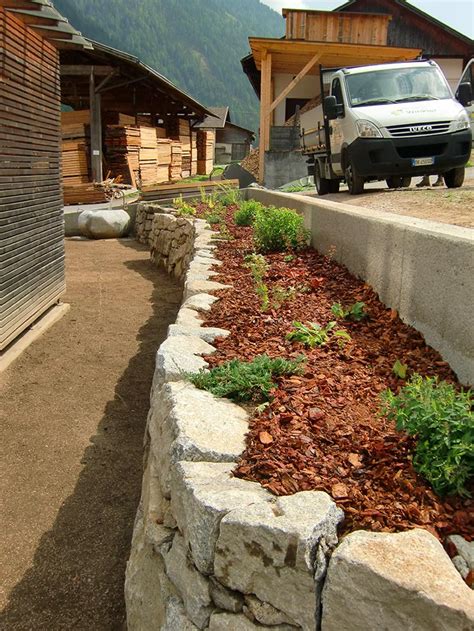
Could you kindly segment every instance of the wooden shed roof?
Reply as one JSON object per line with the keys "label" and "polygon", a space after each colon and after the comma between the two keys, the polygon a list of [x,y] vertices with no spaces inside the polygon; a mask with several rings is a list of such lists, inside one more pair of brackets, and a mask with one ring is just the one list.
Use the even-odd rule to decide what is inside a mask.
{"label": "wooden shed roof", "polygon": [[57,11],[49,0],[0,0],[0,6],[20,19],[32,29],[57,48],[72,48],[92,49],[92,44],[85,38]]}
{"label": "wooden shed roof", "polygon": [[[421,49],[411,48],[403,48],[373,45],[325,42],[301,41],[267,38],[258,38],[250,37],[249,41],[252,53],[257,69],[261,69],[262,56],[269,53],[272,55],[272,71],[278,73],[297,74],[316,54],[320,54],[319,65],[326,67],[339,67],[403,61],[414,59],[421,53]],[[314,66],[310,72],[314,74],[318,72],[318,67]]]}

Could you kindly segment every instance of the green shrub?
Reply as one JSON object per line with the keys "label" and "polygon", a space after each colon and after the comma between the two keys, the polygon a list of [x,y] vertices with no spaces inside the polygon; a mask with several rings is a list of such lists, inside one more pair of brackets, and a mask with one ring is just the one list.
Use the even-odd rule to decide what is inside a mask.
{"label": "green shrub", "polygon": [[434,378],[425,377],[415,374],[397,395],[387,389],[382,395],[382,413],[387,415],[389,419],[395,420],[397,429],[417,438],[413,464],[415,469],[429,481],[435,491],[441,495],[456,493],[469,496],[466,483],[474,476],[474,416],[472,412],[473,400],[471,391],[457,391],[452,385]]}
{"label": "green shrub", "polygon": [[349,320],[359,322],[368,317],[368,315],[365,309],[365,302],[357,302],[345,309],[340,303],[334,303],[331,308],[332,313],[335,317]]}
{"label": "green shrub", "polygon": [[330,340],[331,332],[338,344],[341,349],[346,343],[352,339],[348,332],[343,329],[334,330],[337,323],[334,321],[329,322],[326,326],[322,327],[318,324],[311,322],[304,324],[295,320],[293,323],[293,330],[285,336],[288,341],[297,341],[311,348],[318,346],[325,346]]}
{"label": "green shrub", "polygon": [[184,200],[182,195],[181,195],[173,200],[173,207],[177,210],[177,214],[184,216],[191,216],[195,215],[196,211],[194,207],[189,204]]}
{"label": "green shrub", "polygon": [[304,227],[303,217],[294,211],[286,208],[267,207],[257,211],[254,220],[254,240],[257,251],[264,252],[273,252],[289,250],[295,250],[304,247],[307,243],[309,237],[309,233]]}
{"label": "green shrub", "polygon": [[241,226],[249,226],[253,223],[255,216],[258,211],[263,209],[263,205],[259,202],[255,200],[249,200],[241,202],[239,209],[235,212],[234,219],[236,225]]}
{"label": "green shrub", "polygon": [[235,359],[224,363],[210,370],[188,375],[188,379],[198,388],[206,390],[219,397],[225,397],[237,401],[256,401],[269,400],[271,390],[277,386],[272,380],[280,376],[297,374],[301,373],[301,365],[304,360],[303,356],[292,361],[281,358],[272,359],[266,355],[260,355],[250,362],[244,362]]}
{"label": "green shrub", "polygon": [[238,188],[232,187],[228,185],[223,184],[218,186],[218,191],[216,191],[219,201],[223,206],[227,206],[234,205],[239,206],[242,202],[242,196]]}
{"label": "green shrub", "polygon": [[263,280],[269,267],[263,255],[256,254],[252,254],[245,257],[245,261],[244,266],[250,269],[254,283],[255,290],[261,302],[261,311],[267,311],[270,305],[269,298],[269,292],[268,287]]}

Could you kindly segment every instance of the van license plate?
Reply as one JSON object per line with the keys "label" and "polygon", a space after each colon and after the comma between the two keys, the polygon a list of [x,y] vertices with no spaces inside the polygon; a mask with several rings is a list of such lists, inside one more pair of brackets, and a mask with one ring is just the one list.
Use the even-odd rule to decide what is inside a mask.
{"label": "van license plate", "polygon": [[418,158],[412,159],[412,166],[424,166],[433,165],[435,161],[434,157],[428,157],[424,158]]}

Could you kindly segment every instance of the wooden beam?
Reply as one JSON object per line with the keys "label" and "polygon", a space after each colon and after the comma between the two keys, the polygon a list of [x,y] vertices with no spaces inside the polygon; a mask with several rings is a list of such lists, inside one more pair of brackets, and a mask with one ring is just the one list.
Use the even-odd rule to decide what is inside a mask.
{"label": "wooden beam", "polygon": [[109,74],[114,71],[114,68],[110,66],[99,66],[83,65],[77,64],[79,65],[60,65],[60,72],[61,76],[85,76],[89,77],[92,71],[93,71],[96,76],[105,76]]}
{"label": "wooden beam", "polygon": [[270,109],[272,96],[271,91],[272,63],[272,55],[264,51],[262,55],[261,70],[261,93],[260,116],[259,168],[259,180],[262,184],[264,179],[265,151],[269,150],[270,142]]}
{"label": "wooden beam", "polygon": [[91,151],[91,168],[93,181],[98,182],[103,182],[102,150],[102,129],[101,106],[101,95],[96,93],[94,72],[92,68],[89,81],[90,95],[90,129]]}
{"label": "wooden beam", "polygon": [[288,85],[275,99],[272,103],[270,107],[270,111],[273,111],[286,97],[309,71],[311,70],[322,57],[322,53],[316,53],[310,60],[303,68],[293,79]]}

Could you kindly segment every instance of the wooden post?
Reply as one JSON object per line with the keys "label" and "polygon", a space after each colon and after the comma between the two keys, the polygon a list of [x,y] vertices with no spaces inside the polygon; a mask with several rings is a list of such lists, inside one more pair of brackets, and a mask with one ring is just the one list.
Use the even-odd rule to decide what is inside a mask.
{"label": "wooden post", "polygon": [[272,96],[271,89],[272,65],[272,59],[271,54],[264,51],[262,55],[261,66],[261,88],[260,121],[259,165],[259,179],[260,183],[264,182],[265,151],[269,150],[270,144],[270,109]]}
{"label": "wooden post", "polygon": [[90,135],[91,157],[91,163],[92,177],[94,182],[103,182],[102,148],[102,129],[101,106],[101,95],[96,93],[94,70],[92,67],[90,77],[89,93],[90,99]]}

